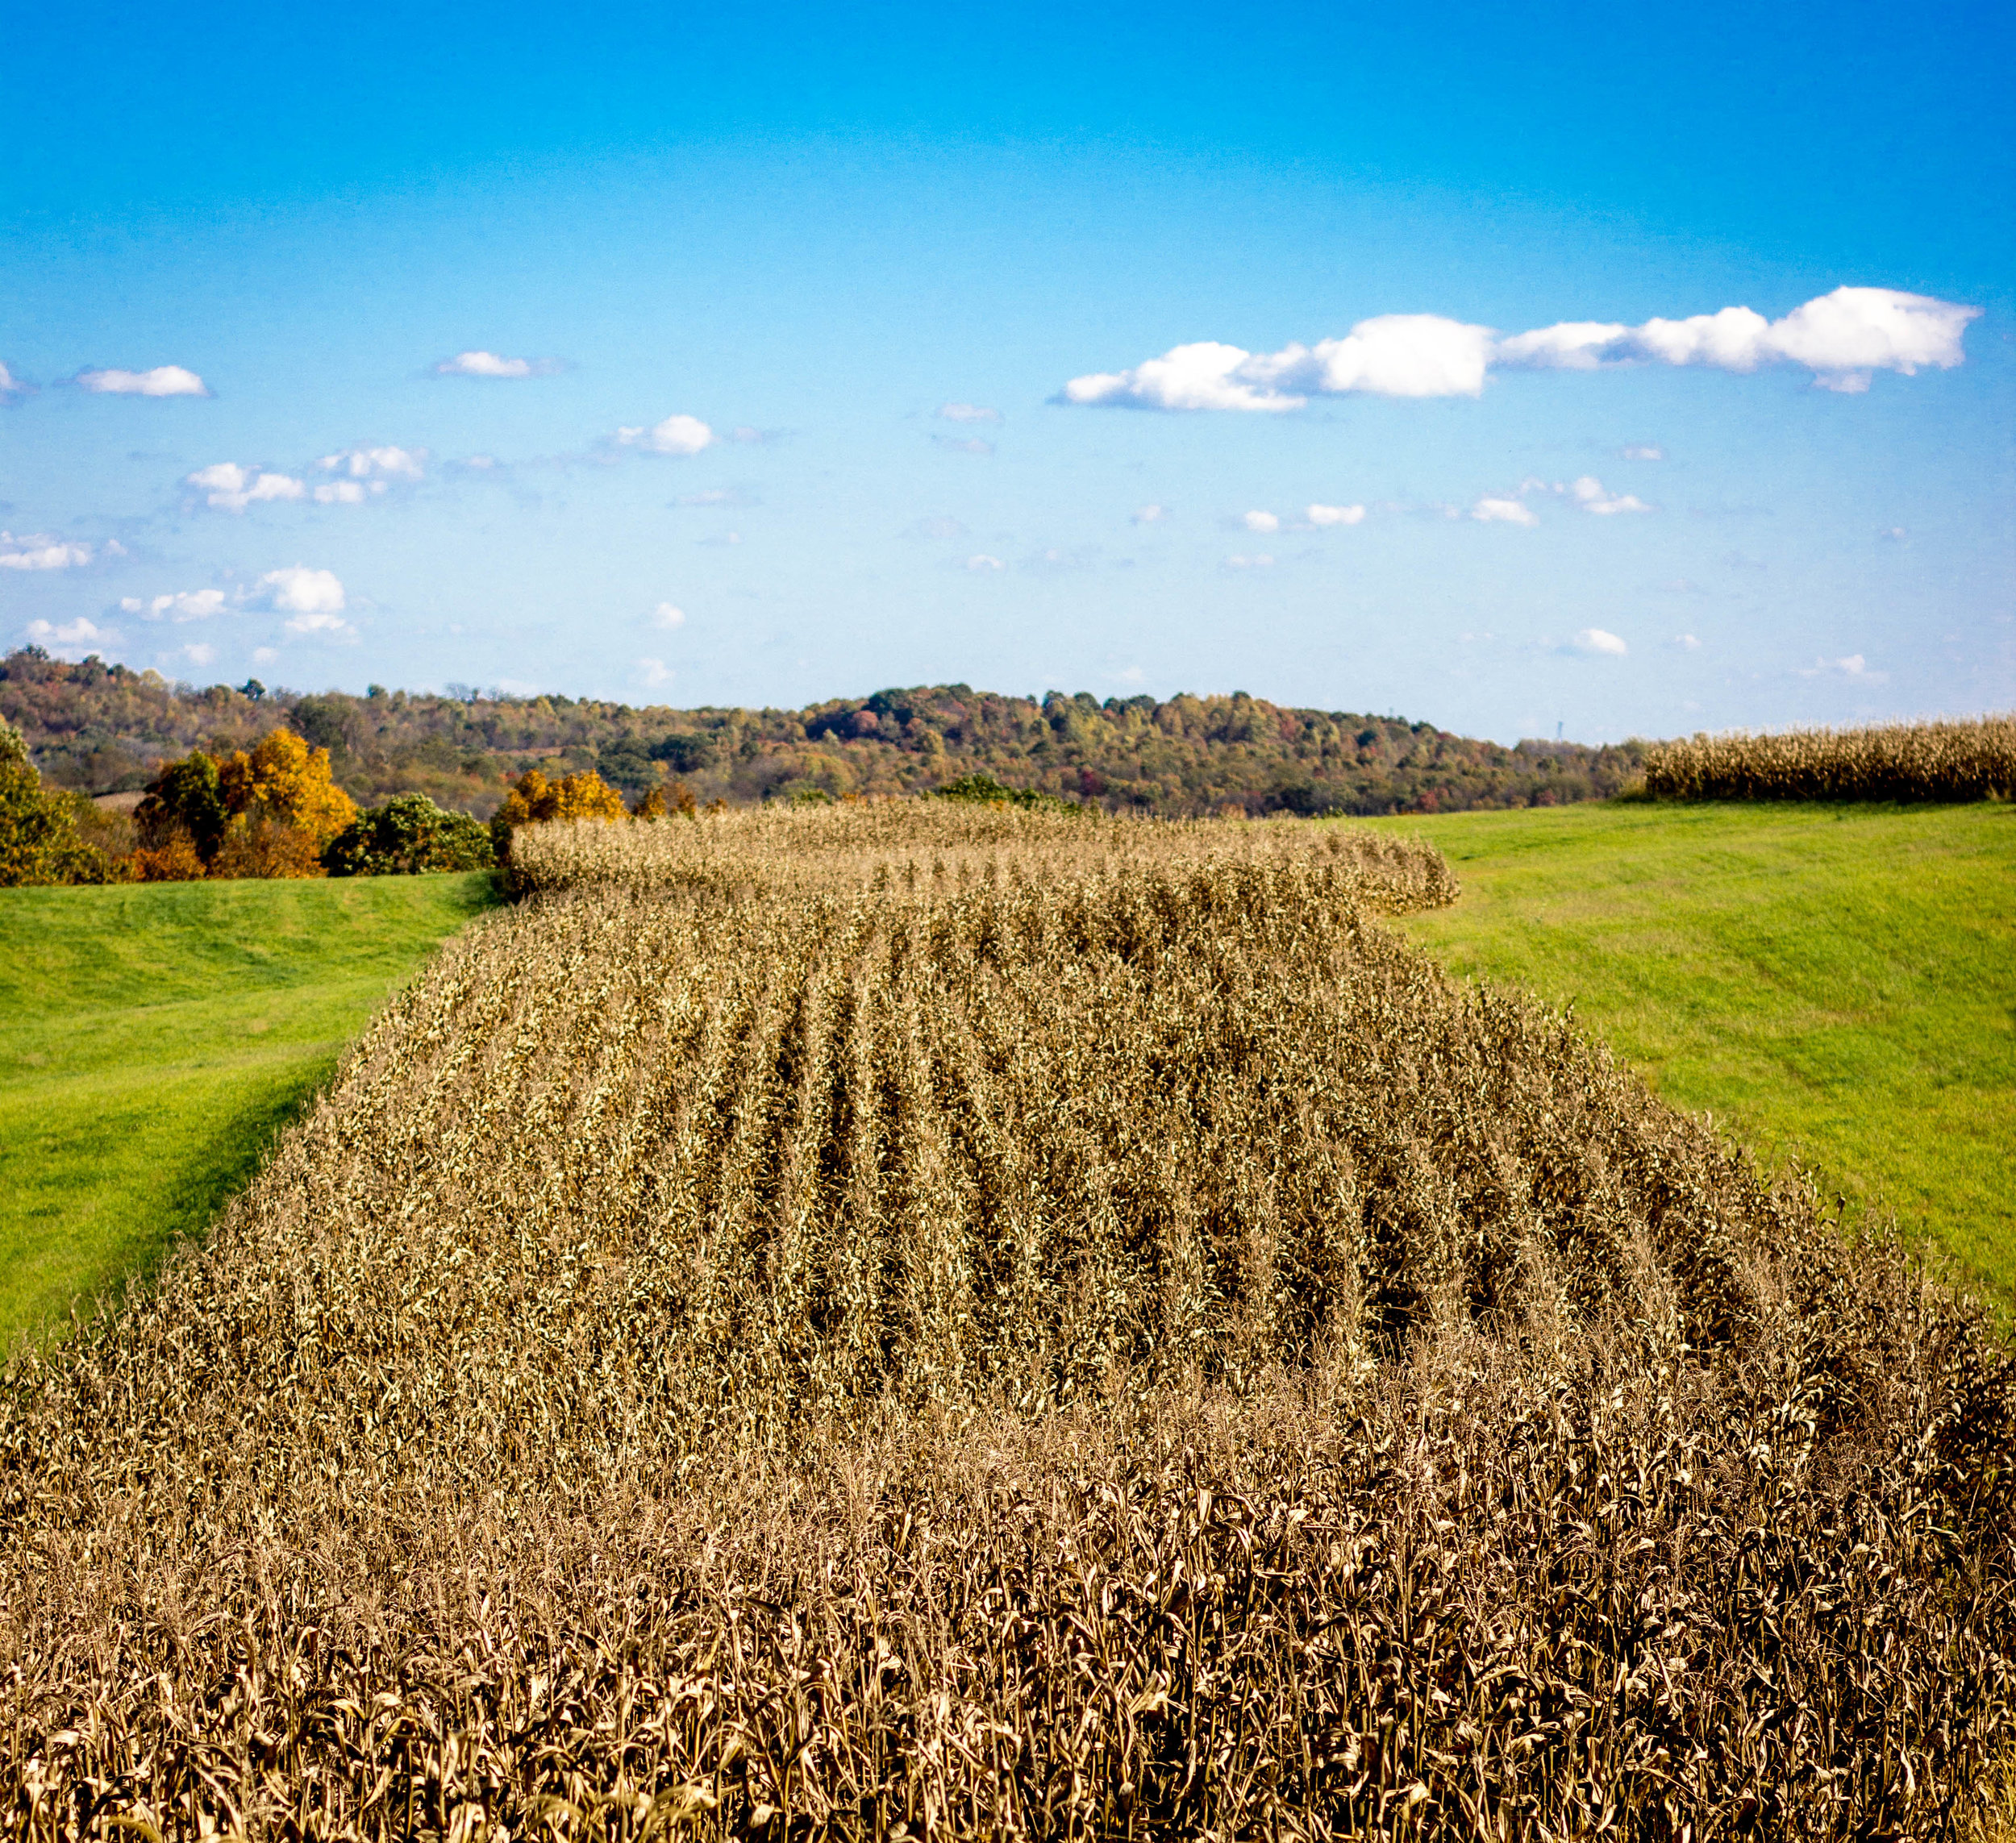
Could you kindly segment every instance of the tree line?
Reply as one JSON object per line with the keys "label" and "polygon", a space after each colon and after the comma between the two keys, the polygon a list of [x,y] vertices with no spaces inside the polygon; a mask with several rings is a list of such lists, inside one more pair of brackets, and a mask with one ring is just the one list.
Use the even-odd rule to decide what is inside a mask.
{"label": "tree line", "polygon": [[525,773],[537,770],[550,784],[589,771],[632,802],[681,781],[698,800],[742,805],[776,798],[915,794],[977,772],[1010,787],[1121,811],[1180,817],[1226,812],[1372,814],[1560,804],[1620,792],[1638,774],[1644,747],[1527,741],[1509,747],[1396,717],[1292,708],[1245,695],[1098,699],[1089,693],[1012,697],[957,684],[880,692],[793,709],[685,709],[475,690],[300,693],[257,683],[197,688],[94,659],[67,664],[26,647],[0,659],[0,713],[18,723],[51,784],[94,796],[144,788],[165,761],[199,747],[217,756],[248,748],[282,725],[330,755],[333,781],[362,806],[410,793],[487,820]]}

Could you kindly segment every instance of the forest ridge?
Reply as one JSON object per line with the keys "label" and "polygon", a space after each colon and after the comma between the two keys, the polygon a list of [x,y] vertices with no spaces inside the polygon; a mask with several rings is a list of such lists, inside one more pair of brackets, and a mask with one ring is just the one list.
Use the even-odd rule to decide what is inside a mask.
{"label": "forest ridge", "polygon": [[299,693],[260,685],[196,687],[96,659],[67,664],[29,647],[0,658],[0,714],[18,725],[48,783],[90,795],[139,789],[163,762],[195,747],[242,749],[281,723],[330,751],[336,781],[361,804],[412,791],[485,817],[502,801],[508,781],[532,767],[560,774],[591,768],[633,797],[664,780],[683,780],[698,797],[744,803],[792,796],[918,793],[976,771],[1002,782],[1123,810],[1174,816],[1220,812],[1371,814],[1555,805],[1617,793],[1639,771],[1644,746],[1523,741],[1511,748],[1394,717],[1285,707],[1244,694],[1109,698],[1052,691],[1039,700],[975,690],[964,684],[894,689],[792,709],[643,706],[553,694],[521,697],[455,685],[444,693]]}

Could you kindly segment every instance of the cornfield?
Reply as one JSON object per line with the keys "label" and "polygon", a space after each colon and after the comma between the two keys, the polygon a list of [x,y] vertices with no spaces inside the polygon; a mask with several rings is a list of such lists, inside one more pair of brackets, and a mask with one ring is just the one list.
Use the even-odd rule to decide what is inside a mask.
{"label": "cornfield", "polygon": [[1847,730],[1811,729],[1773,734],[1709,735],[1655,745],[1645,757],[1646,789],[1653,797],[1676,798],[1922,801],[1972,801],[2016,793],[2016,716],[1990,716],[1961,721],[1887,724]]}
{"label": "cornfield", "polygon": [[513,869],[534,895],[463,937],[381,1018],[210,1238],[67,1342],[19,1352],[0,1404],[0,1797],[14,1834],[489,1838],[1926,1837],[1964,1834],[1999,1787],[2016,1738],[2016,1365],[1976,1311],[1880,1242],[1847,1246],[1798,1184],[1776,1184],[1553,1014],[1445,978],[1377,917],[1452,892],[1434,855],[1305,823],[1181,827],[873,809],[521,832]]}

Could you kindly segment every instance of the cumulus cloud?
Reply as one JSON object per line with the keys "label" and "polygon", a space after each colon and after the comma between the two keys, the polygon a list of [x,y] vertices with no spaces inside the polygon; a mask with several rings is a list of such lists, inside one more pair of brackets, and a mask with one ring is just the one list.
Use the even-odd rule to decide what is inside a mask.
{"label": "cumulus cloud", "polygon": [[967,571],[976,573],[999,572],[1006,568],[1002,560],[993,555],[983,553],[973,555],[967,559],[964,566]]}
{"label": "cumulus cloud", "polygon": [[58,624],[40,619],[30,622],[26,630],[29,641],[61,656],[76,658],[85,649],[94,650],[117,642],[118,635],[99,627],[88,618],[81,617],[71,622]]}
{"label": "cumulus cloud", "polygon": [[651,618],[654,626],[667,630],[677,629],[683,625],[686,618],[682,609],[669,601],[661,601],[653,610]]}
{"label": "cumulus cloud", "polygon": [[646,656],[635,659],[634,676],[645,686],[655,688],[668,684],[673,681],[674,674],[662,659]]}
{"label": "cumulus cloud", "polygon": [[1569,484],[1566,492],[1583,510],[1598,515],[1649,512],[1652,508],[1631,494],[1610,494],[1600,481],[1591,476],[1582,476]]}
{"label": "cumulus cloud", "polygon": [[1691,651],[1700,650],[1702,645],[1702,641],[1692,633],[1683,633],[1675,636],[1669,644],[1677,651]]}
{"label": "cumulus cloud", "polygon": [[159,594],[151,598],[123,597],[119,603],[121,611],[150,620],[168,620],[179,623],[214,618],[225,611],[227,598],[222,590],[213,589]]}
{"label": "cumulus cloud", "polygon": [[426,449],[410,451],[396,446],[359,446],[323,457],[317,464],[320,469],[359,480],[383,477],[416,481],[423,477]]}
{"label": "cumulus cloud", "polygon": [[1864,655],[1859,653],[1839,658],[1818,659],[1814,667],[1802,671],[1801,676],[1838,676],[1872,684],[1885,682],[1888,674],[1871,669]]}
{"label": "cumulus cloud", "polygon": [[1652,462],[1663,462],[1665,457],[1663,449],[1658,446],[1649,444],[1629,444],[1619,451],[1621,458],[1631,460]]}
{"label": "cumulus cloud", "polygon": [[1158,503],[1151,503],[1139,507],[1131,515],[1131,522],[1138,526],[1159,522],[1166,517],[1166,507]]}
{"label": "cumulus cloud", "polygon": [[467,351],[436,362],[431,368],[435,375],[502,380],[512,380],[552,375],[564,368],[563,361],[552,358],[506,357],[486,350]]}
{"label": "cumulus cloud", "polygon": [[1310,395],[1362,393],[1399,397],[1478,394],[1482,389],[1493,341],[1489,329],[1430,314],[1389,314],[1360,322],[1344,336],[1262,354],[1220,342],[1190,343],[1124,372],[1090,374],[1070,380],[1061,393],[1061,401],[1075,405],[1121,405],[1169,410],[1213,409],[1279,413],[1302,408]]}
{"label": "cumulus cloud", "polygon": [[1366,507],[1361,504],[1334,505],[1311,503],[1306,510],[1305,516],[1307,524],[1317,528],[1355,526],[1363,522],[1366,515]]}
{"label": "cumulus cloud", "polygon": [[1281,521],[1277,515],[1270,511],[1254,510],[1243,514],[1239,522],[1248,530],[1260,534],[1273,534],[1280,530]]}
{"label": "cumulus cloud", "polygon": [[0,363],[0,403],[9,402],[32,393],[34,388],[14,375],[4,363]]}
{"label": "cumulus cloud", "polygon": [[1483,522],[1502,522],[1524,526],[1535,526],[1539,522],[1535,514],[1518,498],[1481,497],[1470,509],[1469,516],[1474,521]]}
{"label": "cumulus cloud", "polygon": [[348,628],[348,624],[340,618],[347,605],[344,588],[339,578],[330,570],[296,565],[267,572],[258,579],[252,595],[274,612],[298,617],[288,623],[289,630],[298,633],[326,632]]}
{"label": "cumulus cloud", "polygon": [[619,427],[614,439],[619,446],[637,448],[639,451],[665,456],[688,456],[700,453],[717,439],[709,424],[689,414],[674,413],[654,426]]}
{"label": "cumulus cloud", "polygon": [[[1492,368],[1593,371],[1635,363],[1704,365],[1745,373],[1776,361],[1805,365],[1826,389],[1858,392],[1879,368],[1912,375],[1921,367],[1949,368],[1964,362],[1964,331],[1981,310],[1893,289],[1841,286],[1772,322],[1745,306],[1676,319],[1656,318],[1638,326],[1600,321],[1566,322],[1503,337],[1485,327],[1435,314],[1386,314],[1357,322],[1347,335],[1262,354],[1214,340],[1186,343],[1125,371],[1085,374],[1068,381],[1058,398],[1067,404],[1278,413],[1303,408],[1311,396],[1366,393],[1398,397],[1478,396]],[[1656,451],[1637,450],[1632,458],[1660,459]]]}
{"label": "cumulus cloud", "polygon": [[1889,369],[1910,377],[1922,367],[1951,368],[1964,362],[1964,334],[1981,309],[1888,289],[1843,286],[1802,305],[1775,322],[1744,306],[1677,319],[1653,318],[1639,326],[1583,322],[1538,330],[1498,342],[1495,360],[1506,365],[1589,370],[1638,361],[1712,367],[1743,373],[1781,360],[1806,366],[1826,388],[1850,391],[1865,389],[1872,371]]}
{"label": "cumulus cloud", "polygon": [[18,536],[0,530],[0,568],[23,572],[55,570],[88,566],[94,555],[90,545],[60,541],[45,533]]}
{"label": "cumulus cloud", "polygon": [[228,461],[212,464],[186,476],[185,485],[202,494],[209,506],[241,514],[252,503],[300,500],[307,495],[305,481],[279,472],[245,467]]}
{"label": "cumulus cloud", "polygon": [[181,656],[194,665],[206,668],[215,659],[216,647],[206,643],[194,643],[180,648]]}
{"label": "cumulus cloud", "polygon": [[1571,643],[1576,651],[1594,656],[1622,657],[1627,655],[1629,649],[1626,642],[1616,634],[1598,628],[1591,627],[1578,630]]}
{"label": "cumulus cloud", "polygon": [[1270,553],[1234,554],[1224,559],[1224,567],[1230,570],[1243,572],[1264,570],[1273,568],[1275,559]]}
{"label": "cumulus cloud", "polygon": [[90,369],[79,372],[75,381],[81,388],[95,393],[136,395],[151,397],[189,396],[207,397],[212,394],[202,379],[195,373],[180,366],[165,365],[144,371],[110,368]]}
{"label": "cumulus cloud", "polygon": [[935,413],[942,419],[960,423],[998,424],[1003,420],[1001,412],[993,408],[960,402],[946,402]]}

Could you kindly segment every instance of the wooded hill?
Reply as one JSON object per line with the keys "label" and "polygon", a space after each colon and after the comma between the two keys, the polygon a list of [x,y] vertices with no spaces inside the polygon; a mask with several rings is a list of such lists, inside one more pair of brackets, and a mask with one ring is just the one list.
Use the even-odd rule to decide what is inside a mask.
{"label": "wooded hill", "polygon": [[0,658],[0,713],[18,725],[48,782],[90,794],[140,788],[162,761],[198,748],[238,750],[281,723],[331,751],[336,781],[363,805],[410,791],[486,817],[503,797],[507,780],[535,766],[552,775],[592,768],[632,796],[664,780],[682,779],[698,797],[742,803],[813,793],[892,794],[921,792],[977,771],[1002,782],[1123,809],[1174,816],[1219,812],[1374,814],[1559,804],[1617,793],[1639,772],[1644,747],[1524,741],[1511,749],[1393,717],[1283,707],[1245,695],[1118,699],[1052,692],[1039,701],[952,685],[893,689],[798,709],[643,707],[564,696],[389,691],[304,694],[260,685],[195,687],[95,659],[69,664],[29,647]]}

